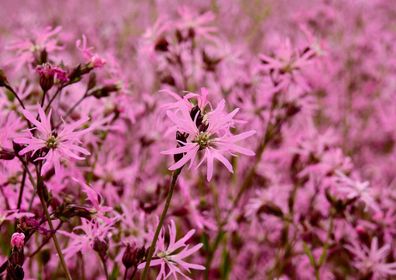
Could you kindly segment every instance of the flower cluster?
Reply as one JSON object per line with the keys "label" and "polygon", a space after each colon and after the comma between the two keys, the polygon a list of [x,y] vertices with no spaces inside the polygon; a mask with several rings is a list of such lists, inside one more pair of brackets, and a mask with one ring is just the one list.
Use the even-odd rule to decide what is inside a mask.
{"label": "flower cluster", "polygon": [[253,279],[394,279],[396,275],[396,129],[396,41],[395,24],[396,6],[391,0],[325,0],[311,1],[273,0],[107,1],[28,1],[14,0],[1,2],[0,16],[0,279],[158,279]]}

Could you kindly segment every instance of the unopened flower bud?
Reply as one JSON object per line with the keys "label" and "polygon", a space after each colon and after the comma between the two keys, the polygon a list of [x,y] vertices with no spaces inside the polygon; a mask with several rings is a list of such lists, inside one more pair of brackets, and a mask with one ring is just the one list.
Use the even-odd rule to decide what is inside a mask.
{"label": "unopened flower bud", "polygon": [[156,51],[163,52],[169,51],[168,50],[169,44],[166,38],[162,37],[160,37],[156,42],[154,47]]}
{"label": "unopened flower bud", "polygon": [[46,264],[50,261],[51,257],[51,253],[49,249],[41,251],[40,255],[40,259],[41,263],[45,265]]}
{"label": "unopened flower bud", "polygon": [[15,233],[14,233],[11,238],[11,244],[12,248],[22,249],[24,245],[24,243],[25,235],[22,233],[17,233],[19,232]]}
{"label": "unopened flower bud", "polygon": [[260,213],[264,213],[275,216],[279,217],[283,217],[284,215],[282,209],[275,204],[271,202],[267,202],[260,207],[259,211]]}
{"label": "unopened flower bud", "polygon": [[97,89],[92,92],[91,95],[98,99],[102,98],[103,97],[107,97],[113,92],[119,91],[120,89],[119,85],[115,84],[110,84]]}
{"label": "unopened flower bud", "polygon": [[146,254],[146,248],[143,246],[139,248],[137,247],[135,243],[131,244],[128,244],[126,249],[122,258],[122,261],[125,267],[128,269],[132,267],[136,268],[139,263],[145,258]]}
{"label": "unopened flower bud", "polygon": [[358,225],[355,227],[356,231],[360,234],[362,234],[366,233],[366,230],[365,229],[362,225]]}
{"label": "unopened flower bud", "polygon": [[0,87],[3,87],[7,85],[8,83],[6,76],[3,70],[0,69]]}
{"label": "unopened flower bud", "polygon": [[13,151],[6,149],[0,147],[0,160],[11,160],[15,157],[15,153]]}
{"label": "unopened flower bud", "polygon": [[123,265],[127,268],[129,268],[135,265],[136,265],[136,259],[138,251],[138,249],[135,243],[131,244],[128,244],[123,255],[122,260]]}
{"label": "unopened flower bud", "polygon": [[98,238],[96,237],[94,241],[93,248],[103,259],[107,254],[107,251],[109,247],[108,240],[107,238],[103,239]]}

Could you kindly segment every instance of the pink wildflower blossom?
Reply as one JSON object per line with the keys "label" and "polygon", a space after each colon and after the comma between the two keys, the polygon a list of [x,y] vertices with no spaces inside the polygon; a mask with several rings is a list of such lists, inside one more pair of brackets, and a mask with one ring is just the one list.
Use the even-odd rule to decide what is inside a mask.
{"label": "pink wildflower blossom", "polygon": [[94,68],[99,68],[103,67],[106,63],[106,60],[101,57],[97,54],[93,52],[93,47],[88,47],[87,44],[87,39],[85,35],[82,35],[82,40],[78,40],[76,43],[77,48],[80,50],[83,56],[87,61],[87,63],[91,65]]}
{"label": "pink wildflower blossom", "polygon": [[373,210],[377,212],[381,211],[378,205],[375,200],[374,195],[373,189],[371,189],[368,181],[361,182],[353,180],[348,177],[341,172],[337,171],[337,192],[346,195],[347,199],[352,199],[356,198],[364,203],[368,207]]}
{"label": "pink wildflower blossom", "polygon": [[61,160],[69,158],[80,160],[85,159],[79,154],[90,155],[89,151],[79,146],[81,137],[90,130],[86,129],[75,131],[89,120],[88,118],[84,118],[71,124],[63,124],[63,128],[58,131],[52,129],[50,121],[51,119],[51,110],[47,117],[44,111],[40,106],[38,109],[40,121],[36,120],[32,113],[26,110],[23,110],[24,117],[35,126],[33,129],[36,133],[34,134],[30,131],[30,137],[22,137],[13,139],[16,143],[28,145],[18,153],[24,155],[30,152],[33,152],[32,156],[42,149],[44,150],[36,160],[43,160],[42,173],[47,172],[53,165],[55,169],[55,173],[59,174],[61,171]]}
{"label": "pink wildflower blossom", "polygon": [[161,153],[171,155],[184,155],[176,163],[170,166],[169,170],[177,170],[190,161],[189,168],[191,168],[195,162],[199,151],[204,151],[203,156],[197,167],[206,161],[207,169],[207,180],[211,181],[214,170],[214,159],[218,160],[226,167],[229,172],[233,173],[233,169],[231,164],[224,155],[231,154],[229,155],[241,154],[254,157],[255,153],[248,149],[238,145],[237,142],[241,141],[255,134],[254,130],[235,135],[230,132],[230,128],[235,124],[234,116],[238,113],[239,109],[236,109],[228,114],[224,112],[226,102],[222,100],[213,111],[205,112],[206,103],[201,106],[197,105],[191,109],[183,103],[179,103],[180,105],[176,112],[168,111],[167,115],[174,124],[177,131],[177,140],[179,147],[167,150]]}
{"label": "pink wildflower blossom", "polygon": [[74,256],[78,252],[85,252],[88,250],[93,250],[95,239],[104,240],[110,233],[113,228],[116,219],[114,219],[110,222],[102,223],[94,220],[90,221],[83,219],[81,225],[74,228],[72,233],[64,231],[60,231],[58,232],[70,238],[70,243],[63,251],[66,258],[70,258]]}
{"label": "pink wildflower blossom", "polygon": [[345,248],[349,250],[356,258],[353,264],[357,269],[363,273],[373,273],[373,279],[385,279],[382,278],[391,275],[396,275],[396,262],[390,263],[386,263],[386,259],[389,253],[391,248],[389,244],[387,244],[380,248],[378,246],[378,241],[377,237],[373,237],[370,248],[361,245],[356,242],[353,242],[352,245],[345,245]]}
{"label": "pink wildflower blossom", "polygon": [[[154,255],[158,258],[151,260],[150,266],[160,266],[160,270],[156,280],[169,278],[171,276],[177,279],[177,273],[187,279],[192,279],[183,273],[182,269],[190,273],[190,269],[201,270],[205,269],[203,265],[187,263],[184,259],[197,252],[203,245],[200,243],[190,248],[186,243],[194,234],[196,230],[191,230],[182,238],[176,241],[176,225],[172,219],[168,229],[169,233],[169,243],[165,245],[165,233],[162,229]],[[139,270],[145,267],[145,262],[138,266]]]}

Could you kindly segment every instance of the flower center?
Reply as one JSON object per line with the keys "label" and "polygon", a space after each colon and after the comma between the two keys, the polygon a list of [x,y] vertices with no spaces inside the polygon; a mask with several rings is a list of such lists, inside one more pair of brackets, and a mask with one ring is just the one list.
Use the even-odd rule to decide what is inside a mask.
{"label": "flower center", "polygon": [[208,133],[204,132],[200,132],[196,137],[194,140],[194,142],[198,143],[198,144],[200,147],[200,149],[203,149],[209,146],[211,140],[210,137],[211,135]]}
{"label": "flower center", "polygon": [[52,135],[47,139],[46,144],[47,148],[51,149],[55,149],[56,148],[58,144],[57,142],[57,138],[53,135]]}

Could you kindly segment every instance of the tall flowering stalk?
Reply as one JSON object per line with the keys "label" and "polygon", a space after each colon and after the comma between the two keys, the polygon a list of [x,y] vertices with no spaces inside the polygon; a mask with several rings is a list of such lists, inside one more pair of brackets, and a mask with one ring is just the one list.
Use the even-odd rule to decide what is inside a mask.
{"label": "tall flowering stalk", "polygon": [[178,177],[186,163],[190,162],[189,169],[193,166],[196,158],[203,154],[197,167],[206,161],[207,169],[207,180],[211,181],[214,167],[213,159],[217,159],[226,167],[228,171],[233,172],[233,169],[229,161],[225,158],[224,154],[229,154],[234,155],[238,153],[250,156],[255,154],[248,149],[238,146],[235,143],[254,135],[256,131],[251,131],[235,135],[231,134],[231,130],[235,125],[235,121],[233,118],[239,110],[237,109],[227,115],[224,111],[225,103],[223,99],[214,110],[209,111],[212,106],[208,100],[208,90],[203,88],[200,94],[190,93],[181,98],[175,94],[171,93],[177,100],[173,103],[169,103],[163,107],[167,109],[166,114],[173,123],[176,131],[177,148],[167,150],[161,153],[173,155],[176,162],[168,168],[173,171],[170,187],[166,201],[148,253],[147,258],[142,277],[142,279],[146,279],[148,275],[148,271],[156,246],[157,241],[169,208]]}

